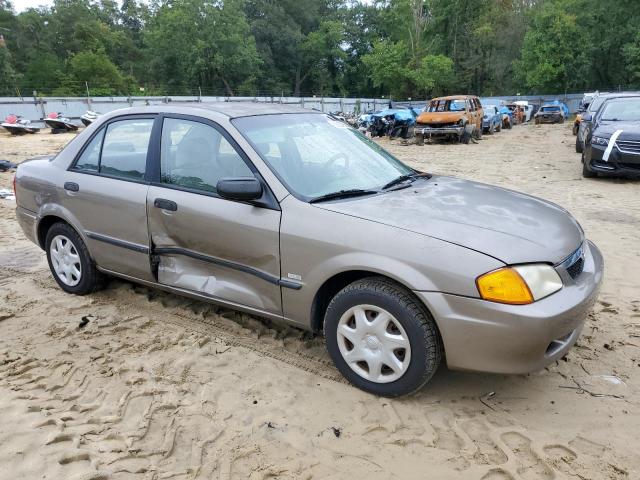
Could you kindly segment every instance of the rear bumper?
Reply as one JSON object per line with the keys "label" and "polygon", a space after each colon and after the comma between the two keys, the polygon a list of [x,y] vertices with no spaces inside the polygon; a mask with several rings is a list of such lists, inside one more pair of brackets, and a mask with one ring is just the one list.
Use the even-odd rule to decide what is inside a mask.
{"label": "rear bumper", "polygon": [[563,118],[559,115],[553,115],[555,116],[550,116],[544,117],[546,116],[540,116],[536,117],[536,120],[540,123],[557,123],[561,121],[562,119]]}
{"label": "rear bumper", "polygon": [[416,125],[415,130],[416,133],[419,133],[426,137],[433,137],[447,135],[461,135],[464,130],[464,126],[440,127],[432,127],[420,125]]}
{"label": "rear bumper", "polygon": [[35,243],[39,245],[37,237],[37,218],[36,213],[19,206],[16,209],[16,217],[20,226],[28,239]]}
{"label": "rear bumper", "polygon": [[579,337],[585,320],[597,297],[603,274],[603,259],[599,250],[590,242],[586,242],[584,271],[570,284],[565,284],[561,291],[532,304],[520,306],[500,304],[479,299],[434,292],[415,292],[429,308],[434,317],[442,335],[448,367],[454,369],[513,374],[526,373],[539,370],[565,355]]}

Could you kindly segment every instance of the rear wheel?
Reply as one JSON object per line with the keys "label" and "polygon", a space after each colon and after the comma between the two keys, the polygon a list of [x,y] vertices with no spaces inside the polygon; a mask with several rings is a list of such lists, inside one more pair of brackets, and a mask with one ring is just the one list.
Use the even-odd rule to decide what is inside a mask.
{"label": "rear wheel", "polygon": [[576,152],[578,153],[582,153],[583,151],[583,146],[582,142],[579,137],[580,136],[576,136],[575,147]]}
{"label": "rear wheel", "polygon": [[60,222],[51,226],[47,232],[45,245],[49,266],[54,278],[60,287],[66,292],[81,295],[90,293],[100,288],[104,282],[104,276],[95,268],[86,246],[78,234],[70,225]]}
{"label": "rear wheel", "polygon": [[393,397],[410,394],[418,390],[428,382],[438,368],[442,355],[442,344],[434,320],[421,302],[405,289],[391,281],[380,277],[370,277],[355,282],[346,287],[333,298],[328,307],[325,316],[324,330],[328,352],[339,370],[352,384],[368,392],[382,396]]}

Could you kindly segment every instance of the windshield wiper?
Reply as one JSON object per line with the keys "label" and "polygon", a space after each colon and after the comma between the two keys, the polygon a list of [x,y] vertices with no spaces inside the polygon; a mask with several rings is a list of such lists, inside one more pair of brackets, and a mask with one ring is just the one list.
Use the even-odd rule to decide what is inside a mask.
{"label": "windshield wiper", "polygon": [[379,193],[375,190],[355,189],[347,189],[321,195],[310,200],[309,203],[314,203],[336,199],[354,197]]}
{"label": "windshield wiper", "polygon": [[412,180],[419,176],[423,175],[425,175],[418,172],[415,172],[411,174],[405,174],[400,176],[389,182],[382,187],[382,190],[385,190],[399,184],[408,180]]}

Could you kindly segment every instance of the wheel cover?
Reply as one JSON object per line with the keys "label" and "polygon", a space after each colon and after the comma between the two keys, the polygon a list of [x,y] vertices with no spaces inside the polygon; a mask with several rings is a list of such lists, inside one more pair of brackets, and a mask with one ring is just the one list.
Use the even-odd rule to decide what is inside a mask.
{"label": "wheel cover", "polygon": [[58,235],[52,239],[50,246],[50,257],[54,272],[58,279],[67,286],[75,286],[81,281],[82,271],[81,259],[75,246],[69,238],[63,235]]}
{"label": "wheel cover", "polygon": [[408,335],[398,320],[385,310],[379,307],[371,305],[358,305],[349,309],[341,316],[337,328],[337,340],[340,352],[344,360],[353,371],[366,380],[377,383],[388,383],[398,380],[408,369],[411,358],[411,349]]}

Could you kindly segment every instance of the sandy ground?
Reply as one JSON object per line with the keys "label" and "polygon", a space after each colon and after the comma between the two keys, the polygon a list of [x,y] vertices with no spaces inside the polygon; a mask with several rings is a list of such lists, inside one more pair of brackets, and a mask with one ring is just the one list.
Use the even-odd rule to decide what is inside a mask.
{"label": "sandy ground", "polygon": [[[600,298],[576,347],[560,362],[527,377],[452,372],[443,367],[422,393],[399,400],[376,398],[343,383],[324,352],[322,340],[296,330],[262,322],[248,316],[115,280],[104,291],[85,297],[72,297],[58,289],[49,275],[43,252],[25,240],[16,222],[12,202],[0,199],[0,475],[0,479],[264,479],[377,479],[402,478],[521,480],[640,478],[640,407],[639,402],[640,354],[640,181],[582,178],[569,126],[521,126],[470,145],[401,146],[397,141],[380,142],[410,164],[427,171],[458,176],[512,188],[552,200],[570,210],[606,256],[606,277]],[[20,138],[0,135],[0,158],[15,161],[56,151],[73,136],[42,133]],[[0,188],[10,187],[12,173],[0,173]]]}

